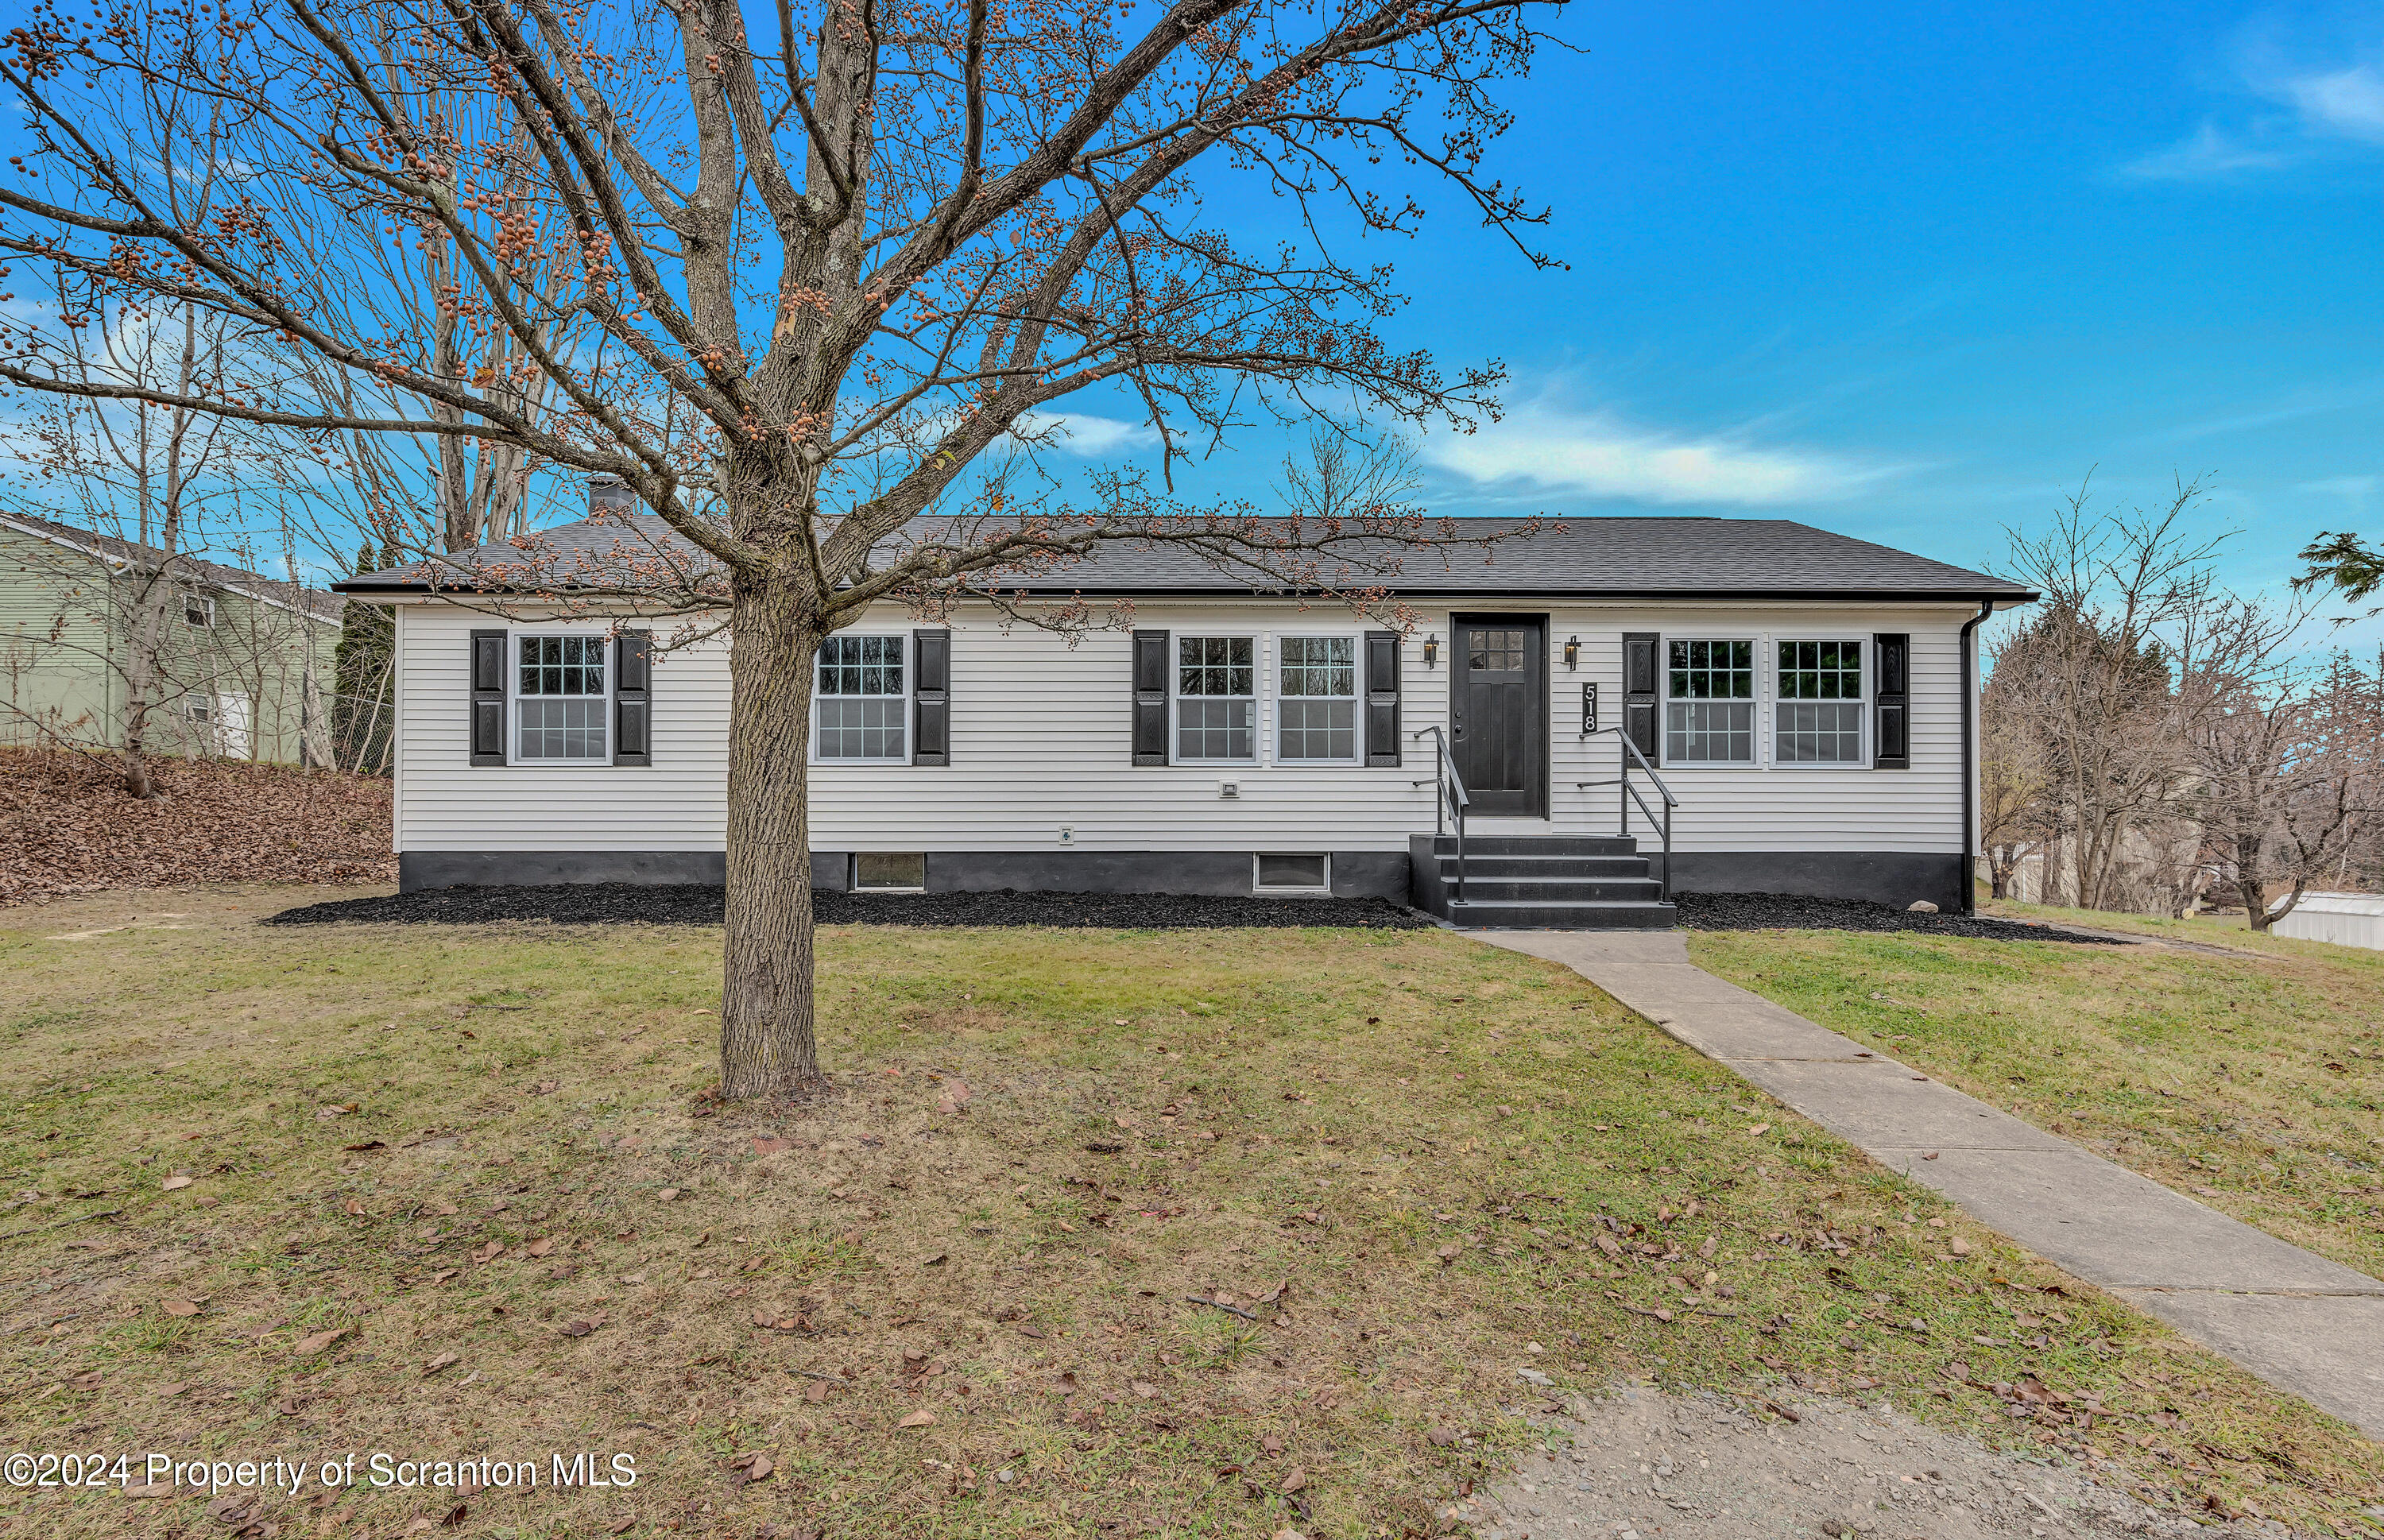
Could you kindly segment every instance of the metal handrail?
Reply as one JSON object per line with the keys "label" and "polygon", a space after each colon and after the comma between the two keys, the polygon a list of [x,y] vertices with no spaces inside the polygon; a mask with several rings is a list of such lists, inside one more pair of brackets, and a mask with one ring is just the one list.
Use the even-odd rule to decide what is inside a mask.
{"label": "metal handrail", "polygon": [[1435,838],[1441,837],[1446,831],[1447,814],[1453,813],[1456,826],[1457,851],[1457,872],[1453,901],[1461,903],[1464,900],[1466,818],[1471,801],[1442,728],[1435,724],[1409,735],[1415,739],[1429,734],[1434,739],[1437,750],[1437,764],[1435,779]]}
{"label": "metal handrail", "polygon": [[[1618,776],[1613,779],[1576,782],[1577,789],[1618,784],[1622,791],[1618,800],[1618,837],[1628,838],[1629,806],[1634,801],[1651,826],[1660,829],[1664,855],[1663,875],[1659,884],[1659,900],[1669,902],[1672,853],[1671,813],[1680,801],[1627,733],[1620,727],[1608,727],[1584,736],[1616,735],[1624,751]],[[1664,812],[1659,819],[1630,780],[1631,765],[1634,761],[1657,789],[1662,801]]]}

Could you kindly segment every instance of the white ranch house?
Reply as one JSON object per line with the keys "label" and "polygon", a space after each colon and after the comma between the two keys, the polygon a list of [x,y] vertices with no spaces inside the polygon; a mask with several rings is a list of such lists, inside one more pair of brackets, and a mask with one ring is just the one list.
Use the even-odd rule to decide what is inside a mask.
{"label": "white ranch house", "polygon": [[[1012,624],[968,602],[932,627],[889,603],[829,640],[817,663],[811,821],[818,888],[1381,896],[1469,925],[1583,927],[1670,924],[1669,890],[1779,892],[1967,908],[1974,847],[1976,627],[1990,613],[2036,597],[2010,582],[1783,520],[1587,516],[1477,554],[1412,553],[1397,589],[1422,620],[1401,636],[1330,602],[1255,590],[1180,553],[1120,542],[1068,572],[1066,585],[1097,599],[1131,598],[1134,627],[1068,638]],[[337,585],[349,597],[391,605],[396,622],[395,842],[403,886],[722,881],[729,686],[725,640],[661,652],[639,626],[492,606],[409,566]],[[549,533],[562,548],[673,538],[654,515],[614,514]]]}

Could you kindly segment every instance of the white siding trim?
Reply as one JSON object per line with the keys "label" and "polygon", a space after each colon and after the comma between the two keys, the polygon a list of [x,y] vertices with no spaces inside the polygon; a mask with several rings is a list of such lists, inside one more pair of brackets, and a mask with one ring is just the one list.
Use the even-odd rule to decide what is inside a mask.
{"label": "white siding trim", "polygon": [[[1266,638],[1260,762],[1135,767],[1131,752],[1131,637],[1100,630],[1070,641],[1022,627],[1006,635],[989,613],[966,608],[951,618],[951,765],[816,764],[811,767],[813,844],[824,851],[1057,851],[1063,825],[1084,851],[1397,850],[1434,826],[1431,744],[1410,735],[1447,721],[1451,610],[1482,613],[1478,602],[1425,609],[1402,649],[1402,765],[1286,765],[1273,755],[1280,637],[1364,629],[1361,623],[1297,615],[1294,600],[1147,600],[1136,606],[1136,625],[1183,634],[1239,634]],[[1620,722],[1622,633],[1910,635],[1911,770],[1800,766],[1783,776],[1755,766],[1663,773],[1683,801],[1674,819],[1679,850],[1958,852],[1962,849],[1959,629],[1975,604],[1635,603],[1519,599],[1496,608],[1548,616],[1551,819],[1530,826],[1557,835],[1614,832],[1616,791],[1575,785],[1617,775],[1620,751],[1610,735],[1579,736],[1579,684],[1598,683],[1602,724]],[[404,851],[720,851],[726,838],[727,644],[719,638],[654,657],[652,767],[470,767],[467,755],[468,633],[480,616],[448,601],[398,605],[396,844]],[[886,605],[856,629],[911,632],[910,616]],[[1433,634],[1445,641],[1436,665],[1424,667],[1420,640]],[[1580,636],[1580,666],[1563,667],[1563,639]],[[1237,801],[1219,798],[1220,776],[1241,782]]]}

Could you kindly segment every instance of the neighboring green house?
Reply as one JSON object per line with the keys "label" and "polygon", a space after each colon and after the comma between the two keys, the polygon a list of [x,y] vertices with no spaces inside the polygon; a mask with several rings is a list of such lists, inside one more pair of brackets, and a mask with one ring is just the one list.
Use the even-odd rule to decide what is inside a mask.
{"label": "neighboring green house", "polygon": [[[343,601],[337,596],[236,567],[164,551],[20,513],[0,511],[0,744],[117,749],[123,744],[129,704],[145,677],[153,677],[144,738],[152,752],[289,762],[328,762],[327,710]],[[153,660],[144,665],[139,644],[145,607],[163,600],[164,613]]]}

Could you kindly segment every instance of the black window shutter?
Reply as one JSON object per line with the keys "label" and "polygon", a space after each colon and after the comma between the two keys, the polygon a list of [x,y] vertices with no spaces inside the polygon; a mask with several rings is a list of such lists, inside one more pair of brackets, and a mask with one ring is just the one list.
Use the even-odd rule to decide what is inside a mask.
{"label": "black window shutter", "polygon": [[1400,702],[1401,650],[1399,634],[1389,631],[1368,631],[1365,636],[1365,764],[1370,766],[1397,766],[1401,762]]}
{"label": "black window shutter", "polygon": [[505,684],[508,641],[507,631],[496,629],[471,631],[469,728],[470,764],[475,766],[500,766],[505,764]]}
{"label": "black window shutter", "polygon": [[627,766],[651,766],[651,633],[643,630],[623,630],[615,638],[614,764]]}
{"label": "black window shutter", "polygon": [[1168,763],[1167,743],[1169,652],[1170,634],[1163,630],[1136,630],[1133,634],[1133,692],[1132,723],[1133,763],[1136,765],[1163,765]]}
{"label": "black window shutter", "polygon": [[1908,634],[1877,634],[1874,639],[1877,680],[1874,692],[1876,718],[1874,768],[1899,770],[1910,769],[1908,700]]}
{"label": "black window shutter", "polygon": [[1660,636],[1656,633],[1624,633],[1622,638],[1624,664],[1623,730],[1651,765],[1660,764],[1658,657]]}
{"label": "black window shutter", "polygon": [[947,628],[915,630],[913,634],[914,723],[913,764],[942,767],[950,764],[949,737],[950,631]]}

